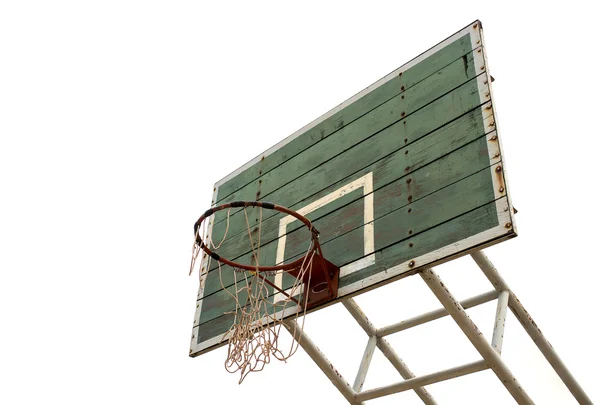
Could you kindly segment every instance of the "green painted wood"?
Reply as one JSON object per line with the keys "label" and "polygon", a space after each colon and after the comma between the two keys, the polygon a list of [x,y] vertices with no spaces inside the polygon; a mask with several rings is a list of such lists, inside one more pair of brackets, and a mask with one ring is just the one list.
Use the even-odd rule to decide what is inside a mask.
{"label": "green painted wood", "polygon": [[[364,279],[385,269],[460,241],[479,233],[498,226],[496,216],[496,202],[491,202],[455,218],[440,224],[429,232],[422,232],[377,252],[375,265],[348,275],[339,281],[342,287]],[[200,325],[197,330],[197,342],[199,343],[224,333],[229,329],[233,321],[233,314],[224,314]],[[506,236],[515,235],[512,229],[506,229]],[[506,197],[502,197],[501,201],[506,201]]]}
{"label": "green painted wood", "polygon": [[[491,170],[486,168],[464,179],[452,184],[409,204],[407,208],[396,209],[374,220],[376,250],[380,250],[423,232],[433,233],[433,238],[442,239],[443,235],[436,232],[436,226],[480,207],[495,200],[495,193],[492,185]],[[355,224],[354,228],[345,233],[336,236],[333,232],[328,235],[330,239],[322,242],[322,247],[325,257],[340,266],[350,263],[364,256],[362,250],[364,232],[363,227]],[[225,312],[235,309],[235,302],[230,295],[236,288],[232,286],[229,291],[221,290],[203,299],[200,323],[204,323],[221,315]],[[296,232],[290,235],[286,244],[286,257],[294,258],[306,251],[306,242],[297,237],[301,234]],[[480,143],[484,143],[484,151],[487,140],[483,138]]]}
{"label": "green painted wood", "polygon": [[[307,215],[308,218],[316,223],[319,219],[331,214],[333,206],[341,207],[347,205],[353,204],[360,209],[360,207],[364,207],[362,199],[362,192],[358,190],[340,198],[333,203],[320,208]],[[221,280],[224,286],[228,287],[234,283],[234,276],[230,269],[221,273],[221,277],[218,276],[218,266],[214,265],[207,277],[203,295],[204,298],[222,289]],[[266,264],[273,264],[276,259],[276,250],[278,242],[278,221],[272,225],[270,233],[272,238],[260,247],[260,262]],[[307,228],[296,221],[287,226],[291,231],[286,234],[296,234],[300,248],[308,249],[308,244],[310,240],[310,234]],[[250,260],[251,255],[251,251],[247,251],[238,258],[242,263],[245,260]],[[361,217],[355,217],[354,222],[360,221]],[[263,235],[267,230],[263,227],[261,231]],[[321,227],[323,233],[326,227]],[[247,237],[245,243],[249,245]],[[321,238],[324,238],[322,233]]]}
{"label": "green painted wood", "polygon": [[[309,198],[317,192],[384,157],[393,151],[402,147],[402,143],[409,145],[449,122],[480,106],[477,82],[475,78],[466,83],[403,120],[385,129],[372,138],[362,144],[362,149],[352,148],[299,177],[293,183],[288,183],[271,193],[264,196],[263,200],[274,201],[281,205],[290,207],[299,202]],[[233,220],[236,214],[231,214],[232,219],[229,229],[229,234],[234,235],[245,230],[246,226],[245,220]],[[215,240],[221,240],[225,230],[225,221],[214,223],[213,234]],[[251,195],[242,195],[236,194],[237,199],[253,199]],[[251,216],[250,221],[256,221],[256,217]]]}
{"label": "green painted wood", "polygon": [[260,176],[254,181],[247,184],[222,200],[242,200],[250,198],[259,198],[264,195],[268,195],[307,172],[349,149],[361,141],[372,142],[369,138],[391,125],[428,104],[432,101],[475,77],[477,73],[473,63],[473,54],[468,54],[465,59],[466,63],[461,58],[421,82],[372,110],[360,118],[342,128],[310,148],[282,163],[278,168]]}
{"label": "green painted wood", "polygon": [[375,108],[404,91],[411,88],[423,80],[472,51],[470,35],[467,34],[420,62],[405,71],[399,76],[374,89],[363,97],[334,114],[287,144],[219,186],[219,202],[243,186],[255,180],[263,174],[267,173],[321,140],[354,121]]}
{"label": "green painted wood", "polygon": [[[399,207],[407,204],[489,166],[486,137],[481,135],[484,131],[477,117],[478,111],[473,115],[468,115],[439,130],[437,135],[433,134],[421,140],[423,147],[417,148],[417,142],[410,147],[410,151],[407,155],[403,150],[394,153],[357,173],[354,178],[360,177],[368,172],[372,171],[374,176],[375,214],[376,219]],[[335,232],[353,219],[341,220],[340,216],[351,216],[352,211],[357,214],[358,220],[362,220],[362,202],[363,194],[361,189],[324,206],[320,210],[307,215],[321,232],[321,240],[328,240],[328,232]],[[261,258],[267,263],[273,263],[275,257],[280,215],[264,222],[261,231],[261,240],[265,242],[261,249]],[[244,253],[234,258],[244,263],[250,260],[249,242],[247,234],[243,234],[231,245],[223,244],[222,248],[229,247],[228,253],[235,251]],[[222,288],[216,276],[208,274],[204,293],[205,297]],[[300,225],[296,222],[288,226],[288,238],[295,234]],[[226,274],[224,280],[225,286],[229,286],[233,281],[231,274]],[[419,169],[407,173],[402,169],[410,164]],[[295,238],[301,239],[306,237],[306,233],[299,229]],[[323,223],[323,217],[330,215],[333,219]],[[355,204],[342,210],[343,205],[348,205],[348,201]],[[335,224],[340,224],[331,227],[331,220]],[[336,185],[327,190],[337,189]],[[227,257],[219,248],[219,253]]]}
{"label": "green painted wood", "polygon": [[[469,54],[449,65],[420,83],[376,108],[357,120],[302,153],[291,158],[279,166],[276,170],[266,173],[225,198],[220,188],[219,193],[221,202],[239,200],[256,200],[263,199],[273,191],[290,182],[358,143],[362,142],[393,123],[407,117],[433,100],[474,77],[476,73],[473,64],[473,55]],[[220,212],[215,215],[216,223],[225,219],[226,212]],[[378,142],[369,138],[368,143]],[[214,232],[219,232],[221,228],[217,227]]]}
{"label": "green painted wood", "polygon": [[[376,140],[370,143],[361,143],[355,148],[318,168],[306,176],[274,193],[278,203],[294,209],[298,209],[361,176],[375,170],[374,166],[380,161],[385,171],[385,177],[376,177],[376,181],[382,179],[387,182],[405,175],[473,140],[484,133],[482,114],[480,109],[475,109],[422,138],[418,138],[418,131],[422,123],[417,123],[419,127],[414,131],[408,120],[397,124],[380,133]],[[232,213],[227,238],[219,251],[221,255],[233,259],[248,251],[248,241],[246,221],[243,214],[236,216]],[[277,236],[279,219],[283,216],[273,211],[264,210],[261,240],[267,242]],[[226,226],[225,222],[217,226],[213,233],[216,242],[222,240]],[[251,224],[257,223],[257,215],[249,210],[249,220]],[[307,199],[308,190],[322,189]],[[331,184],[324,188],[315,185],[319,180],[321,184]],[[403,142],[409,138],[418,140],[413,143]],[[485,114],[491,114],[491,110],[484,110]],[[367,166],[361,168],[360,161]]]}

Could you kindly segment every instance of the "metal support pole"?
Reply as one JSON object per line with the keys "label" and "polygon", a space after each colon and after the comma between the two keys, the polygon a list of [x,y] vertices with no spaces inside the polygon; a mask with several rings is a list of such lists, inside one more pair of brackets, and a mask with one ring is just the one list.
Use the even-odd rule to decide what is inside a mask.
{"label": "metal support pole", "polygon": [[[379,329],[377,331],[377,336],[385,336],[423,324],[443,317],[448,316],[448,312],[443,308],[429,312]],[[493,290],[486,293],[461,301],[461,305],[466,309],[494,300],[498,297],[498,291]]]}
{"label": "metal support pole", "polygon": [[492,340],[492,347],[501,355],[503,341],[505,324],[508,304],[509,298],[509,292],[505,290],[500,293],[498,299],[496,316]]}
{"label": "metal support pole", "polygon": [[485,275],[498,291],[510,291],[509,307],[519,321],[550,364],[575,398],[580,404],[591,405],[592,401],[587,395],[571,373],[569,371],[547,339],[543,335],[541,331],[515,295],[509,288],[507,284],[502,278],[497,270],[481,250],[471,254],[472,257]]}
{"label": "metal support pole", "polygon": [[[384,337],[377,337],[377,346],[384,355],[406,381],[415,379],[415,376],[408,367],[397,354]],[[417,388],[413,388],[416,393],[425,405],[437,405],[437,403],[428,391],[424,387],[420,386]],[[427,384],[429,384],[438,381],[432,381]]]}
{"label": "metal support pole", "polygon": [[368,390],[356,394],[356,399],[360,401],[365,401],[396,393],[401,392],[431,384],[462,376],[487,369],[488,367],[484,360],[481,360],[461,366],[430,374],[424,376],[412,378],[408,380],[393,384],[384,387]]}
{"label": "metal support pole", "polygon": [[366,378],[367,373],[370,365],[377,342],[376,336],[371,336],[368,341],[360,366],[353,385],[354,392],[359,392],[361,391]]}
{"label": "metal support pole", "polygon": [[[362,327],[369,337],[377,336],[377,346],[404,379],[407,380],[415,378],[415,376],[408,367],[397,354],[389,344],[385,338],[379,336],[379,330],[372,324],[358,305],[351,297],[342,301],[342,303],[361,327]],[[416,385],[413,389],[425,405],[437,405],[437,403],[426,389],[421,386]]]}
{"label": "metal support pole", "polygon": [[353,298],[349,298],[342,300],[342,303],[349,312],[361,327],[365,331],[369,337],[376,335],[377,330],[373,324],[369,320]]}
{"label": "metal support pole", "polygon": [[288,329],[289,330],[295,329],[295,333],[290,333],[293,337],[306,352],[322,371],[330,380],[347,400],[350,404],[362,404],[362,402],[356,400],[354,391],[348,383],[334,367],[333,365],[310,339],[300,326],[293,320],[287,320],[283,322]]}
{"label": "metal support pole", "polygon": [[435,272],[430,269],[426,269],[419,273],[422,278],[432,291],[483,358],[487,364],[498,377],[519,405],[533,405],[534,403],[524,390],[497,353],[476,326],[460,304],[449,291]]}

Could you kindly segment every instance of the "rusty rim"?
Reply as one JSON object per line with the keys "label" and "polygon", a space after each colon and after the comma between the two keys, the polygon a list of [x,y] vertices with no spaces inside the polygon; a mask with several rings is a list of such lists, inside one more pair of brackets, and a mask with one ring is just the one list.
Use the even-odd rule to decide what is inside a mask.
{"label": "rusty rim", "polygon": [[[246,270],[264,272],[283,270],[288,271],[300,267],[305,261],[306,257],[312,254],[318,247],[318,232],[307,218],[296,212],[288,208],[271,203],[256,201],[237,201],[213,207],[208,210],[198,219],[194,225],[194,235],[197,235],[196,242],[203,250],[207,254],[212,258],[220,262],[229,266]],[[211,216],[216,212],[226,209],[233,208],[244,208],[246,207],[259,207],[277,211],[290,215],[302,222],[311,232],[311,238],[313,242],[310,249],[307,254],[290,263],[273,266],[252,266],[235,262],[222,257],[208,248],[197,233],[199,228],[205,219]]]}

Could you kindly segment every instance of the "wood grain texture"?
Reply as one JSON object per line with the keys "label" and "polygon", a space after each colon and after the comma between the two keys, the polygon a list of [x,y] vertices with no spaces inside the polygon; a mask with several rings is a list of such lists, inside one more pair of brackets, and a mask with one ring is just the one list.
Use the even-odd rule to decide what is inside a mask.
{"label": "wood grain texture", "polygon": [[[491,186],[491,172],[485,165],[483,170],[451,184],[418,200],[410,202],[401,208],[396,208],[382,215],[374,220],[376,250],[381,251],[415,235],[422,233],[429,233],[431,239],[443,239],[445,235],[440,235],[436,229],[438,225],[464,214],[495,200],[495,193]],[[356,216],[338,217],[344,226],[349,224],[345,233],[335,234],[339,224],[332,222],[323,235],[321,242],[325,257],[340,266],[350,263],[361,258],[363,254],[361,247],[363,243],[363,226],[356,223]],[[235,301],[229,296],[235,292],[235,285],[224,290],[220,289],[215,293],[204,298],[203,308],[200,323],[206,322],[234,309]],[[305,252],[307,247],[306,238],[301,236],[301,232],[294,232],[287,237],[286,256],[292,259]],[[486,139],[482,138],[479,143],[472,143],[476,146],[485,145]],[[284,288],[291,287],[291,279],[287,279]],[[221,273],[232,273],[232,269],[226,268]],[[347,283],[342,276],[340,285]],[[398,205],[402,205],[402,201],[397,201]],[[486,156],[483,161],[490,161]],[[409,249],[405,254],[412,254]]]}
{"label": "wood grain texture", "polygon": [[327,119],[319,123],[291,142],[262,159],[255,165],[245,170],[234,178],[219,185],[219,201],[224,199],[244,185],[269,172],[321,140],[329,136],[338,130],[350,124],[360,117],[396,96],[402,92],[411,88],[423,80],[437,72],[453,62],[461,60],[463,56],[471,53],[472,49],[471,40],[469,34],[464,36],[405,71],[399,76],[376,88],[358,100]]}
{"label": "wood grain texture", "polygon": [[[400,74],[389,75],[375,86],[284,141],[278,149],[273,148],[216,185],[215,203],[243,200],[271,201],[296,210],[303,209],[325,199],[325,203],[305,214],[320,231],[320,240],[326,257],[341,267],[340,290],[342,295],[355,294],[412,273],[421,266],[455,257],[470,249],[514,236],[514,229],[504,226],[510,219],[509,201],[505,192],[501,157],[497,141],[487,73],[478,34],[468,33],[446,42],[435,52],[429,52]],[[260,265],[274,264],[279,256],[288,261],[301,256],[308,247],[308,231],[296,221],[285,225],[285,239],[280,236],[280,222],[286,215],[272,211],[257,209],[240,210],[233,209],[227,226],[227,211],[218,212],[212,219],[212,240],[221,241],[228,226],[228,236],[218,251],[221,256],[244,263],[251,263],[253,254],[247,231],[247,222],[254,225],[260,222]],[[220,344],[220,336],[228,330],[233,321],[234,301],[229,294],[235,292],[234,273],[229,267],[219,272],[214,259],[200,289],[192,347],[202,351]],[[368,175],[370,187],[345,188]],[[366,250],[367,227],[372,233],[373,248]],[[364,224],[369,201],[372,207],[369,223]],[[288,288],[293,280],[284,275],[282,288]],[[253,230],[252,239],[258,240],[258,231]],[[271,300],[276,292],[269,288]]]}
{"label": "wood grain texture", "polygon": [[[477,121],[477,112],[473,115],[468,115],[439,130],[437,134],[424,138],[420,148],[416,143],[408,155],[401,150],[388,156],[365,168],[352,177],[357,177],[368,172],[374,173],[375,219],[396,208],[407,204],[489,166],[489,160],[486,155],[486,138],[482,133],[484,129]],[[308,215],[309,219],[314,220],[316,226],[321,232],[321,240],[327,240],[330,233],[342,232],[345,223],[357,221],[355,213],[361,221],[362,200],[365,196],[359,192],[354,192]],[[280,216],[275,216],[264,222],[261,228],[261,239],[264,243],[261,248],[260,263],[274,263],[276,243]],[[240,233],[238,237],[230,239],[231,243],[227,245],[228,239],[219,250],[219,254],[243,252],[234,259],[247,263],[251,258],[249,239],[247,233]],[[297,242],[299,247],[307,240],[306,234],[298,222],[288,227],[288,237]],[[215,275],[209,274],[204,293],[205,297],[221,288],[219,280]],[[224,285],[229,286],[233,281],[232,274],[223,274]],[[411,171],[404,170],[410,162],[415,169]],[[291,257],[287,253],[286,260]],[[478,138],[479,142],[473,143]]]}
{"label": "wood grain texture", "polygon": [[[438,225],[434,232],[424,232],[410,237],[401,242],[376,252],[376,265],[351,274],[340,280],[340,288],[361,280],[371,275],[382,271],[399,263],[404,262],[407,258],[418,257],[432,251],[450,245],[498,225],[496,217],[496,201],[491,202],[457,217]],[[200,324],[195,330],[198,343],[220,335],[226,332],[233,322],[233,314],[223,314]],[[511,234],[511,230],[507,229],[505,234]],[[506,196],[501,199],[506,201]]]}
{"label": "wood grain texture", "polygon": [[[266,194],[261,194],[261,199],[276,202],[281,205],[291,207],[310,198],[316,199],[319,192],[328,189],[333,184],[395,151],[414,142],[480,106],[478,82],[473,78],[459,87],[437,99],[423,108],[401,120],[390,114],[385,119],[385,124],[381,130],[364,142],[359,143],[294,179],[294,181],[282,184],[275,190]],[[225,212],[221,212],[214,216],[213,238],[218,241],[223,238],[226,227]],[[246,223],[239,213],[232,211],[229,235],[234,235],[246,230]],[[247,194],[237,193],[231,196],[232,200],[255,200],[255,189],[245,188]],[[256,215],[250,215],[249,219],[252,223],[257,221]],[[480,117],[473,114],[474,118],[480,121]],[[258,183],[256,187],[262,187],[263,183]],[[272,214],[267,212],[267,218]],[[378,125],[383,125],[378,120]]]}

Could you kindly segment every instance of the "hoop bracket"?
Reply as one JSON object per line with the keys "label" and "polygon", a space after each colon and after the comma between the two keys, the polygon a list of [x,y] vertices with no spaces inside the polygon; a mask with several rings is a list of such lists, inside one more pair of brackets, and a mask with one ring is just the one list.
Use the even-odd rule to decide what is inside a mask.
{"label": "hoop bracket", "polygon": [[[312,271],[305,274],[302,280],[304,287],[304,295],[301,301],[293,300],[298,303],[305,303],[306,310],[337,297],[339,281],[339,267],[325,259],[319,241],[319,232],[308,218],[288,208],[273,203],[257,201],[236,201],[213,207],[204,212],[194,225],[195,243],[208,255],[215,260],[223,264],[236,268],[260,273],[278,271],[285,271],[296,278],[300,275],[300,270],[305,263],[307,257],[312,258],[310,264]],[[232,208],[245,208],[247,207],[259,207],[281,212],[292,216],[301,222],[309,229],[312,242],[311,247],[305,255],[292,262],[269,266],[249,265],[235,262],[225,258],[214,252],[204,243],[197,231],[205,219],[222,210]],[[271,286],[276,287],[272,283],[268,282]]]}

